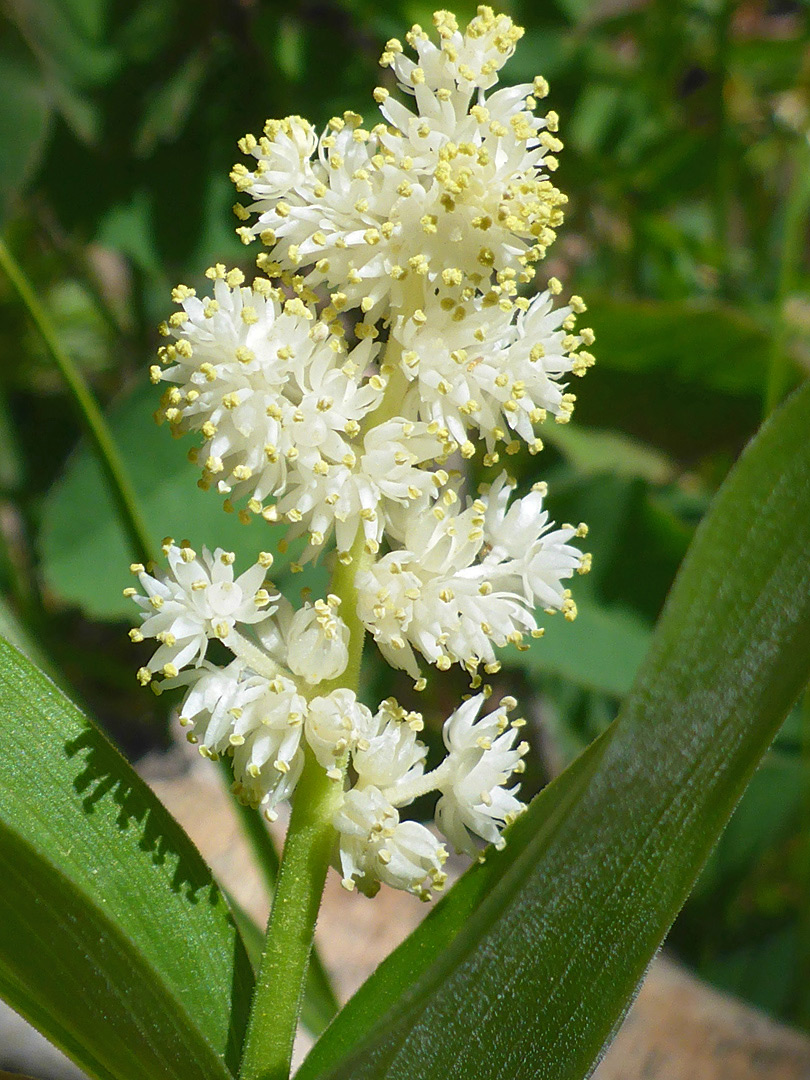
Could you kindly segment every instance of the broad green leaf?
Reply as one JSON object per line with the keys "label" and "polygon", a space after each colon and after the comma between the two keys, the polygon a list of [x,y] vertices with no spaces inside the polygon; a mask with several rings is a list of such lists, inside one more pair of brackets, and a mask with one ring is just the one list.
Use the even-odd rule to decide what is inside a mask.
{"label": "broad green leaf", "polygon": [[[175,441],[166,426],[158,428],[152,417],[160,395],[148,384],[114,409],[110,417],[111,430],[119,446],[139,500],[141,512],[156,548],[166,535],[189,540],[195,546],[233,548],[243,569],[262,550],[273,550],[285,528],[268,526],[261,518],[245,525],[222,509],[222,499],[214,491],[202,492],[196,485],[198,470],[187,461],[188,440]],[[70,461],[67,470],[46,498],[40,542],[42,570],[47,586],[63,601],[79,604],[87,614],[99,618],[135,618],[134,604],[122,596],[122,589],[131,584],[129,548],[95,457],[85,445]],[[294,576],[291,587],[325,588],[327,574],[321,565]],[[289,565],[289,558],[279,557],[272,571],[275,582]]]}
{"label": "broad green leaf", "polygon": [[[393,987],[381,976],[377,986],[380,1009],[364,990],[365,1014],[350,1005],[317,1045],[301,1080],[398,1080],[413,1076],[513,1080],[584,1080],[619,1023],[644,973],[759,761],[810,672],[810,383],[801,389],[765,426],[732,471],[699,530],[672,591],[647,658],[620,715],[582,768],[573,790],[550,814],[539,798],[515,827],[501,862],[502,871],[488,895],[445,928],[443,949],[431,940],[430,921],[405,942],[381,972],[394,970]],[[353,1018],[364,1041],[358,1046],[343,1017]],[[450,892],[474,888],[470,873]]]}
{"label": "broad green leaf", "polygon": [[237,1065],[253,981],[247,956],[229,911],[200,856],[182,830],[114,748],[41,672],[6,642],[0,641],[0,960],[0,995],[91,1075],[102,1080],[228,1080]]}

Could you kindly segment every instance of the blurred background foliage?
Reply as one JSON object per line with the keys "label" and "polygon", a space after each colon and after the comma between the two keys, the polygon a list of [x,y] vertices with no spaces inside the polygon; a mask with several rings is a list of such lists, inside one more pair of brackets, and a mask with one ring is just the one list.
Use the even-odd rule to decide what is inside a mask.
{"label": "blurred background foliage", "polygon": [[[528,31],[507,73],[515,81],[546,75],[566,146],[557,179],[571,198],[567,223],[543,270],[587,298],[598,363],[581,388],[573,425],[547,429],[543,456],[509,461],[520,480],[548,479],[556,519],[588,522],[595,569],[576,583],[578,621],[549,620],[546,638],[505,657],[503,684],[516,688],[531,719],[535,752],[527,783],[535,789],[608,725],[632,680],[674,574],[712,494],[760,420],[810,367],[810,268],[807,257],[810,198],[810,40],[807,2],[742,0],[518,0],[503,5]],[[106,410],[154,544],[167,534],[234,548],[245,558],[268,545],[267,525],[243,526],[195,487],[195,471],[169,436],[150,421],[157,395],[145,377],[173,283],[204,284],[203,270],[216,260],[249,268],[254,254],[235,239],[229,173],[239,135],[260,129],[266,117],[300,112],[319,124],[346,108],[370,111],[382,43],[415,20],[429,26],[432,6],[413,0],[293,0],[284,6],[260,0],[0,0],[0,227],[64,347]],[[0,271],[0,630],[27,634],[132,757],[169,742],[168,702],[143,693],[133,679],[139,659],[126,637],[129,544],[69,394],[10,280]],[[669,940],[672,948],[705,978],[810,1031],[810,715],[796,708],[752,784]],[[430,721],[443,717],[462,684],[445,677],[419,700]],[[372,662],[368,697],[390,692],[384,669]],[[320,566],[289,584],[323,590],[327,572]],[[275,579],[284,588],[290,559],[280,558]],[[474,12],[467,0],[453,8],[461,18]]]}

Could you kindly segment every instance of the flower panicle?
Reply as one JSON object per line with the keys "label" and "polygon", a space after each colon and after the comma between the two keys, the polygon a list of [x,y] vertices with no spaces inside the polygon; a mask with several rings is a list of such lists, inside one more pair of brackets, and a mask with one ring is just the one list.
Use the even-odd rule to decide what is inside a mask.
{"label": "flower panicle", "polygon": [[[503,647],[525,650],[544,633],[536,612],[577,615],[568,581],[591,565],[576,545],[586,526],[555,525],[546,511],[543,482],[520,494],[501,458],[541,451],[543,422],[568,423],[576,400],[569,386],[592,366],[593,331],[576,325],[586,306],[577,295],[560,304],[561,283],[554,276],[532,293],[538,268],[562,223],[565,197],[552,181],[560,149],[557,114],[538,109],[549,90],[545,80],[499,88],[497,78],[524,33],[508,18],[483,5],[464,29],[449,11],[435,12],[432,33],[417,26],[382,52],[383,84],[373,92],[379,115],[370,127],[353,111],[331,119],[321,134],[300,115],[268,121],[261,136],[246,135],[238,144],[247,161],[233,168],[241,239],[261,244],[254,280],[219,263],[208,270],[206,295],[180,284],[151,378],[165,388],[155,419],[198,441],[188,455],[200,470],[199,487],[215,490],[241,519],[287,527],[281,549],[300,537],[296,569],[319,557],[334,564],[331,591],[295,607],[267,578],[274,559],[267,551],[237,577],[233,553],[165,541],[166,570],[133,566],[139,585],[126,590],[141,610],[131,639],[156,643],[138,678],[155,689],[183,688],[180,722],[203,756],[231,760],[236,797],[272,818],[291,795],[309,757],[342,793],[332,820],[337,836],[335,859],[345,886],[373,894],[382,882],[424,897],[444,885],[447,849],[434,830],[401,815],[414,800],[435,793],[435,827],[454,849],[476,857],[484,844],[503,845],[503,831],[524,808],[517,791],[527,748],[509,698],[483,713]],[[444,723],[445,760],[429,771],[422,716],[388,698],[374,713],[358,700],[355,674],[366,633],[389,664],[426,686],[425,663],[443,672],[458,664],[469,676],[472,693]],[[476,458],[495,478],[471,495],[468,462]]]}

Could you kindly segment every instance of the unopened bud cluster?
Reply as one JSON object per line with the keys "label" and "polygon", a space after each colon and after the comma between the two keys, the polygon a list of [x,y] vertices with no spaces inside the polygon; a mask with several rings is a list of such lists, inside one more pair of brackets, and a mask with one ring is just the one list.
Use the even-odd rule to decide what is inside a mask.
{"label": "unopened bud cluster", "polygon": [[[508,18],[483,7],[462,33],[448,11],[434,15],[436,40],[416,25],[407,36],[411,57],[398,40],[389,41],[381,61],[392,81],[374,92],[381,116],[369,129],[357,113],[334,117],[321,135],[299,116],[268,122],[261,137],[246,136],[239,144],[250,165],[235,165],[231,178],[249,201],[236,205],[242,240],[262,242],[256,279],[218,265],[209,270],[210,295],[179,285],[152,380],[169,384],[158,415],[178,433],[194,432],[202,441],[190,454],[201,469],[200,487],[216,489],[242,518],[288,523],[287,539],[305,537],[301,563],[323,556],[348,567],[350,586],[295,610],[266,580],[270,554],[236,577],[231,553],[165,543],[168,573],[134,567],[142,590],[128,589],[144,612],[132,639],[156,638],[158,650],[138,675],[144,683],[187,687],[180,718],[205,756],[232,758],[237,795],[268,813],[292,794],[308,753],[344,793],[334,820],[344,883],[373,893],[380,881],[424,895],[442,884],[446,850],[428,827],[400,818],[400,810],[418,797],[437,790],[436,825],[456,848],[474,854],[477,840],[499,844],[501,830],[523,808],[509,779],[523,768],[519,721],[507,719],[513,700],[481,716],[486,689],[459,707],[443,726],[447,757],[426,773],[421,717],[386,700],[373,715],[342,682],[354,636],[370,633],[386,660],[425,686],[424,665],[464,667],[476,690],[499,666],[496,649],[542,635],[535,609],[576,615],[565,581],[589,563],[571,541],[585,526],[555,528],[543,507],[544,483],[519,498],[505,470],[474,497],[465,494],[464,462],[479,451],[487,468],[526,445],[533,454],[543,448],[536,427],[548,418],[567,423],[575,403],[565,381],[588,370],[593,333],[574,325],[585,304],[577,297],[557,306],[560,282],[523,297],[561,221],[565,198],[549,178],[558,161],[557,116],[535,113],[546,81],[496,89],[498,74],[523,32]],[[207,657],[213,638],[229,649],[234,659],[223,668]]]}

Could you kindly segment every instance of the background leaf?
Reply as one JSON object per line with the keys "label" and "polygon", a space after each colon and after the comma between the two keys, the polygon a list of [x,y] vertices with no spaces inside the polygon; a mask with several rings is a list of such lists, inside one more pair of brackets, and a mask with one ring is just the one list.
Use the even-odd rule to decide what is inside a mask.
{"label": "background leaf", "polygon": [[0,100],[0,222],[2,222],[7,202],[21,190],[40,164],[46,146],[52,119],[52,107],[50,98],[32,59],[19,50],[12,48],[12,42],[7,37],[0,45],[0,86],[4,87]]}
{"label": "background leaf", "polygon": [[628,692],[651,639],[651,631],[644,622],[631,612],[597,606],[591,602],[578,603],[578,615],[572,624],[561,618],[548,618],[545,622],[545,633],[542,638],[533,640],[525,652],[515,654],[510,652],[508,660],[511,667],[520,667],[537,685],[542,674],[558,675],[582,687],[621,697]]}
{"label": "background leaf", "polygon": [[251,969],[239,935],[208,870],[188,838],[119,754],[55,687],[7,642],[0,641],[0,869],[4,884],[0,897],[0,995],[93,1076],[121,1080],[149,1078],[225,1080],[237,1066],[252,985]]}
{"label": "background leaf", "polygon": [[[810,672],[810,387],[806,385],[765,427],[728,478],[700,530],[674,587],[642,671],[600,753],[590,761],[578,795],[564,812],[545,817],[532,806],[527,816],[536,827],[490,894],[482,901],[437,960],[406,986],[394,1010],[384,1015],[360,1050],[330,1069],[309,1074],[343,1080],[446,1077],[584,1080],[620,1019],[648,965],[757,764]],[[419,931],[400,948],[418,956]]]}
{"label": "background leaf", "polygon": [[[152,417],[160,398],[154,387],[143,386],[111,412],[110,427],[127,466],[147,526],[156,549],[167,534],[194,544],[235,550],[243,568],[262,550],[272,550],[286,530],[286,526],[270,527],[261,519],[243,526],[236,515],[223,512],[221,498],[215,491],[203,492],[195,486],[199,471],[187,461],[184,451],[193,444],[177,444],[165,427],[158,428]],[[79,605],[86,613],[99,618],[134,618],[134,604],[122,596],[123,588],[131,584],[129,548],[94,455],[84,446],[71,460],[67,469],[48,496],[41,538],[42,571],[47,585],[59,599]],[[328,576],[322,563],[292,577],[291,594],[298,588],[324,589]],[[271,572],[277,584],[289,569],[291,555],[279,556]]]}

